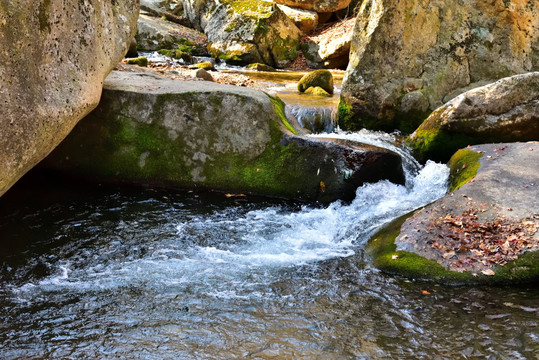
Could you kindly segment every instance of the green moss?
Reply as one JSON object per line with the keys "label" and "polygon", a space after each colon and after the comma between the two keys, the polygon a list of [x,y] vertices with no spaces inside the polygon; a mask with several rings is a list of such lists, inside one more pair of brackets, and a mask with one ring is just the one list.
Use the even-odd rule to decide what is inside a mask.
{"label": "green moss", "polygon": [[200,69],[209,70],[215,70],[212,63],[210,62],[204,62],[196,64],[196,67]]}
{"label": "green moss", "polygon": [[303,76],[299,81],[297,87],[299,92],[303,92],[310,87],[320,87],[326,91],[330,94],[333,94],[333,77],[330,71],[324,69],[320,69],[311,72]]}
{"label": "green moss", "polygon": [[236,13],[246,16],[259,19],[260,18],[265,18],[270,17],[273,9],[273,3],[269,1],[251,0],[222,0],[222,3],[228,4]]}
{"label": "green moss", "polygon": [[159,54],[175,59],[181,59],[185,61],[187,63],[192,63],[193,59],[192,55],[188,53],[182,51],[178,49],[170,50],[166,49],[162,49],[158,51]]}
{"label": "green moss", "polygon": [[450,168],[450,191],[453,191],[459,188],[473,178],[474,178],[480,166],[480,162],[479,160],[484,154],[465,149],[460,149],[451,158],[448,164]]}
{"label": "green moss", "polygon": [[306,91],[305,89],[305,94],[308,94],[318,96],[332,96],[320,87],[309,87]]}
{"label": "green moss", "polygon": [[127,59],[127,64],[131,64],[140,66],[145,67],[148,65],[148,61],[146,57],[142,56],[142,57]]}
{"label": "green moss", "polygon": [[287,119],[285,112],[285,105],[283,101],[278,97],[276,96],[274,97],[268,94],[266,94],[270,99],[274,105],[274,106],[276,113],[280,119],[282,124],[293,134],[296,135],[298,134],[296,130],[291,126]]}
{"label": "green moss", "polygon": [[400,233],[401,225],[414,213],[410,213],[395,220],[386,226],[371,238],[366,248],[365,253],[375,267],[389,274],[400,275],[416,280],[433,281],[446,284],[516,284],[534,282],[539,281],[539,251],[525,253],[515,260],[508,262],[505,266],[494,268],[495,276],[487,276],[480,274],[474,276],[469,272],[458,272],[449,270],[434,260],[429,260],[416,254],[404,251],[396,251],[395,240]]}
{"label": "green moss", "polygon": [[298,57],[299,41],[292,39],[288,37],[284,39],[278,39],[274,44],[271,49],[271,53],[275,64],[286,63],[292,61]]}
{"label": "green moss", "polygon": [[352,106],[350,105],[341,97],[338,105],[337,112],[337,119],[339,127],[343,130],[350,131],[355,131],[360,130],[357,122],[353,118],[352,110]]}

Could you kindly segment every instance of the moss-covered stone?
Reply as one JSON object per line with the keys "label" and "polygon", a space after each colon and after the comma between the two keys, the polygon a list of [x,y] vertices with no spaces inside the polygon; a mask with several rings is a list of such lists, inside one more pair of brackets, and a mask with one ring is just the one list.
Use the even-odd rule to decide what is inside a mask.
{"label": "moss-covered stone", "polygon": [[396,250],[395,240],[400,233],[401,225],[414,213],[410,213],[393,221],[373,236],[366,247],[365,254],[372,262],[375,267],[389,274],[403,276],[414,280],[431,281],[452,285],[464,285],[481,284],[498,285],[527,283],[539,281],[539,251],[528,252],[522,255],[518,259],[508,262],[505,266],[495,267],[493,276],[463,272],[450,271],[434,260],[430,260],[411,252]]}
{"label": "moss-covered stone", "polygon": [[310,87],[320,87],[328,93],[332,95],[334,91],[333,86],[333,77],[330,71],[324,69],[320,69],[311,72],[303,76],[299,81],[297,87],[299,92],[304,92]]}
{"label": "moss-covered stone", "polygon": [[310,87],[305,90],[305,94],[313,95],[318,96],[331,96],[329,93],[322,88],[318,86],[314,87]]}
{"label": "moss-covered stone", "polygon": [[143,57],[131,58],[126,60],[126,63],[140,66],[145,67],[148,65],[148,60],[146,57],[142,56]]}
{"label": "moss-covered stone", "polygon": [[450,171],[450,191],[454,191],[475,177],[476,173],[480,166],[480,162],[479,159],[484,155],[481,153],[466,149],[460,149],[452,156],[448,164]]}
{"label": "moss-covered stone", "polygon": [[159,54],[175,59],[182,59],[184,62],[189,64],[193,62],[193,56],[190,54],[182,51],[178,49],[171,50],[167,49],[162,49],[158,51]]}
{"label": "moss-covered stone", "polygon": [[194,66],[199,69],[203,69],[207,71],[212,70],[216,70],[211,62],[200,62],[202,63],[198,63]]}
{"label": "moss-covered stone", "polygon": [[260,63],[254,63],[247,65],[247,69],[252,70],[267,72],[275,72],[276,70],[276,69],[268,65]]}

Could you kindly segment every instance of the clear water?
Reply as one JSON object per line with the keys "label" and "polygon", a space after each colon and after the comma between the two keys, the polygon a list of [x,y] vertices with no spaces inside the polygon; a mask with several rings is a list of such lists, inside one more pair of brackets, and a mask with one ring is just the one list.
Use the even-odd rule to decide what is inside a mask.
{"label": "clear water", "polygon": [[[1,359],[214,359],[470,359],[474,358],[515,359],[535,359],[539,349],[538,318],[539,291],[535,288],[454,288],[414,282],[381,274],[363,260],[363,248],[370,235],[393,218],[435,200],[446,192],[447,167],[432,163],[419,170],[409,170],[407,187],[384,182],[359,187],[356,198],[350,205],[337,202],[326,207],[255,198],[227,198],[222,195],[78,185],[52,181],[23,183],[0,199],[0,340]],[[419,167],[409,162],[407,169]]]}

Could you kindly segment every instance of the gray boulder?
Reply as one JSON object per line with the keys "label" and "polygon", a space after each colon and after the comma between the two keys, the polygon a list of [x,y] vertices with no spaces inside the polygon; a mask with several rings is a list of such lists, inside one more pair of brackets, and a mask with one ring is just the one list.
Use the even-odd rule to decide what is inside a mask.
{"label": "gray boulder", "polygon": [[410,0],[365,0],[360,8],[352,41],[348,74],[343,85],[339,115],[339,123],[343,129],[371,128],[391,131],[397,128],[409,133],[414,131],[430,112],[442,105],[448,95],[483,81],[493,81],[517,74],[539,70],[539,6],[529,6],[535,2],[523,2],[505,1],[486,2],[471,0],[436,0],[420,3]]}
{"label": "gray boulder", "polygon": [[253,193],[287,198],[326,201],[354,198],[357,187],[364,182],[385,179],[400,183],[404,181],[400,157],[387,150],[365,145],[315,140],[294,135],[295,131],[284,116],[284,104],[278,99],[253,89],[196,81],[180,82],[148,73],[113,72],[105,82],[102,100],[98,108],[82,121],[62,144],[41,165],[45,167],[93,179],[192,188],[205,188],[231,192]]}
{"label": "gray boulder", "polygon": [[2,102],[2,114],[0,121],[0,196],[26,172],[47,155],[71,130],[75,124],[98,104],[104,78],[124,56],[135,33],[139,7],[138,0],[117,0],[113,2],[98,2],[28,1],[22,4],[18,1],[5,0],[0,3],[0,98]]}
{"label": "gray boulder", "polygon": [[439,200],[420,210],[404,221],[400,220],[393,229],[377,235],[371,243],[370,251],[376,254],[374,262],[376,266],[387,272],[405,275],[415,279],[435,280],[446,283],[509,283],[536,282],[539,278],[539,173],[536,169],[539,162],[539,142],[479,145],[458,151],[450,160],[452,192]]}
{"label": "gray boulder", "polygon": [[302,9],[315,11],[321,13],[331,13],[345,8],[349,6],[351,0],[274,0],[275,3],[289,6]]}
{"label": "gray boulder", "polygon": [[509,142],[539,140],[539,72],[533,72],[505,78],[498,81],[469,91],[458,96],[433,112],[406,141],[414,149],[415,156],[421,160],[431,159],[439,161],[447,161],[452,154],[460,148],[469,145],[491,142]]}

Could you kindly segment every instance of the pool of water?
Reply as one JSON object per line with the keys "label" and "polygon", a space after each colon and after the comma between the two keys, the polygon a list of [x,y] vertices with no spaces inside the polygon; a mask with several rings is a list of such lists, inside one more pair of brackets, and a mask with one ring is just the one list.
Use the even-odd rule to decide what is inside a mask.
{"label": "pool of water", "polygon": [[0,344],[0,359],[98,358],[103,359],[301,359],[533,359],[539,351],[538,317],[539,291],[535,288],[448,287],[387,276],[372,268],[363,257],[364,246],[371,234],[392,219],[442,196],[446,192],[447,167],[429,162],[424,168],[408,166],[407,187],[384,182],[359,187],[356,199],[350,203],[338,202],[325,206],[259,198],[141,188],[123,188],[31,176],[0,199]]}

